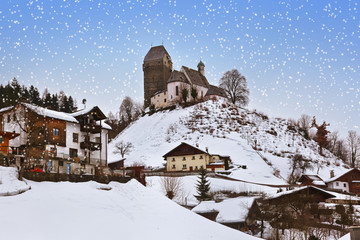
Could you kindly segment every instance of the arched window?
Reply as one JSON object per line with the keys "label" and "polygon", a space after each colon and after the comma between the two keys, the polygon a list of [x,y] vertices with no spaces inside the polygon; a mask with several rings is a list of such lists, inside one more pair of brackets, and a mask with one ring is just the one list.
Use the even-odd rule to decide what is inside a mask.
{"label": "arched window", "polygon": [[177,85],[176,88],[176,96],[179,96],[179,89]]}

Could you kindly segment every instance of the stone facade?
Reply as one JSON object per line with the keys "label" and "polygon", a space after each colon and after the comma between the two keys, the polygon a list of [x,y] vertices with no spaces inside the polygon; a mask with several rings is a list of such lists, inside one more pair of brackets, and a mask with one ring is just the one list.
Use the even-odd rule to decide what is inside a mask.
{"label": "stone facade", "polygon": [[172,63],[170,55],[167,52],[164,46],[155,46],[157,47],[152,47],[146,55],[144,59],[143,67],[144,77],[144,106],[147,107],[151,104],[151,98],[155,93],[166,90],[167,86],[167,82],[172,72]]}

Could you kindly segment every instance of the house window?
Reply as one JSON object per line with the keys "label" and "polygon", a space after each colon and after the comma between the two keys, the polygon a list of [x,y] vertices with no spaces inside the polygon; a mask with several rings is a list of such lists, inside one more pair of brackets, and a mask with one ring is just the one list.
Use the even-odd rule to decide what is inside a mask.
{"label": "house window", "polygon": [[96,143],[100,143],[101,142],[101,138],[100,137],[96,137],[95,139]]}
{"label": "house window", "polygon": [[192,156],[192,160],[195,160],[195,156]]}
{"label": "house window", "polygon": [[73,158],[78,156],[78,151],[79,150],[75,149],[70,148],[69,150],[69,154],[71,158]]}
{"label": "house window", "polygon": [[172,158],[173,163],[175,160],[175,158]]}
{"label": "house window", "polygon": [[4,143],[4,137],[0,136],[0,143]]}
{"label": "house window", "polygon": [[10,113],[7,117],[7,122],[9,123],[11,121],[11,117]]}
{"label": "house window", "polygon": [[16,114],[13,114],[13,121],[16,121]]}
{"label": "house window", "polygon": [[344,183],[344,187],[347,187],[346,183]]}
{"label": "house window", "polygon": [[186,157],[183,157],[183,160],[186,160]]}
{"label": "house window", "polygon": [[73,133],[73,142],[78,143],[78,136],[80,136],[76,133]]}
{"label": "house window", "polygon": [[164,102],[166,102],[166,98],[165,97]]}
{"label": "house window", "polygon": [[186,164],[183,164],[183,167],[181,168],[186,169],[187,168]]}
{"label": "house window", "polygon": [[198,168],[199,167],[195,166],[195,170],[198,170]]}
{"label": "house window", "polygon": [[179,96],[179,89],[177,85],[176,88],[176,96]]}
{"label": "house window", "polygon": [[339,184],[340,183],[336,182],[336,186],[339,186]]}
{"label": "house window", "polygon": [[59,136],[59,129],[57,128],[53,128],[53,136]]}
{"label": "house window", "polygon": [[203,159],[203,155],[200,155],[200,159]]}
{"label": "house window", "polygon": [[63,161],[59,161],[59,166],[63,166]]}
{"label": "house window", "polygon": [[172,169],[176,169],[176,166],[174,165],[172,165]]}

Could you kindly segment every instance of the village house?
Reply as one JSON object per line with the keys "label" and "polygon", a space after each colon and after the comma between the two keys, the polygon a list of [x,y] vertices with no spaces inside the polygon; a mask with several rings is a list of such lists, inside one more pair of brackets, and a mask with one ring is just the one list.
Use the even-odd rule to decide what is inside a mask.
{"label": "village house", "polygon": [[8,138],[6,149],[3,145],[1,149],[3,158],[7,158],[11,159],[18,165],[25,165],[28,170],[36,168],[47,172],[73,174],[89,174],[94,175],[97,167],[107,166],[107,159],[108,151],[107,147],[108,137],[108,132],[112,128],[103,122],[106,118],[102,111],[96,106],[91,108],[72,113],[60,112],[25,103],[21,103],[16,106],[0,110],[0,130],[4,132],[10,132],[14,135],[7,134]]}
{"label": "village house", "polygon": [[342,191],[342,192],[353,193],[359,195],[360,193],[360,170],[359,170],[355,168],[349,170],[338,176],[333,176],[333,171],[331,178],[325,181],[326,183],[327,188]]}
{"label": "village house", "polygon": [[224,160],[221,155],[215,154],[213,155],[209,153],[207,149],[204,151],[198,148],[192,146],[186,143],[182,142],[182,143],[167,153],[163,156],[166,161],[166,171],[170,172],[179,171],[197,171],[201,169],[205,168],[210,171],[225,170],[225,161],[228,161],[227,166],[230,160],[231,161],[229,156],[225,156]]}
{"label": "village house", "polygon": [[323,188],[327,187],[326,186],[326,185],[323,179],[322,179],[317,175],[315,175],[303,174],[298,181],[301,185],[307,186],[309,185],[318,187]]}
{"label": "village house", "polygon": [[[174,70],[173,71],[171,58],[164,46],[156,46],[151,48],[144,58],[143,68],[144,74],[144,106],[147,107],[152,105],[156,108],[163,108],[169,106],[174,105],[183,101],[183,89],[187,89],[187,102],[192,102],[200,100],[205,100],[215,98],[227,98],[225,91],[217,86],[210,85],[205,75],[205,65],[201,60],[197,66],[197,70],[184,66],[181,67],[180,71]],[[194,99],[191,93],[195,88],[197,95]]]}

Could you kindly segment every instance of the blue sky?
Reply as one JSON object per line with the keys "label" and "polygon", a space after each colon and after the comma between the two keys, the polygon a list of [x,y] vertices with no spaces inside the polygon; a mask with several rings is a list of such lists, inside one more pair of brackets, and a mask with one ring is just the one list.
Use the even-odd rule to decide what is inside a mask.
{"label": "blue sky", "polygon": [[255,108],[272,116],[297,119],[303,113],[316,116],[320,121],[325,120],[331,124],[330,130],[339,130],[344,136],[350,128],[359,132],[360,122],[360,64],[359,54],[360,32],[359,1],[273,1],[86,1],[82,0],[66,1],[9,1],[1,1],[0,10],[0,81],[4,84],[16,76],[21,84],[37,86],[41,92],[47,87],[53,92],[63,90],[77,99],[79,106],[83,97],[92,105],[96,104],[106,113],[110,111],[116,112],[124,96],[129,95],[138,102],[143,102],[143,75],[142,68],[143,58],[151,46],[164,44],[172,58],[175,69],[179,70],[182,65],[195,68],[200,58],[205,62],[206,75],[210,83],[217,85],[221,76],[226,71],[236,67],[247,79],[250,90],[250,109]]}

